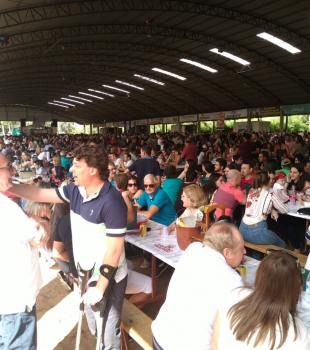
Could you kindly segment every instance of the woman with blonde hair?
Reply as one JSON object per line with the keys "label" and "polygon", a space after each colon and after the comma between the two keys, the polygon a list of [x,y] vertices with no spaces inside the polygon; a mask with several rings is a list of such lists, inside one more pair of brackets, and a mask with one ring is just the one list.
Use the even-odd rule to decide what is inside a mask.
{"label": "woman with blonde hair", "polygon": [[212,341],[212,350],[225,350],[229,349],[240,350],[250,349],[259,350],[310,350],[309,336],[306,328],[297,316],[297,304],[301,295],[302,281],[300,265],[297,257],[285,251],[273,251],[263,259],[257,270],[254,289],[249,288],[235,289],[231,294],[230,300],[226,301],[218,312],[213,330]]}
{"label": "woman with blonde hair", "polygon": [[183,188],[183,192],[181,196],[182,202],[183,200],[183,205],[186,209],[179,218],[168,226],[168,233],[174,230],[177,222],[181,218],[192,216],[196,218],[196,221],[202,221],[203,217],[203,214],[199,207],[204,206],[206,201],[204,192],[198,185],[194,184],[187,186]]}

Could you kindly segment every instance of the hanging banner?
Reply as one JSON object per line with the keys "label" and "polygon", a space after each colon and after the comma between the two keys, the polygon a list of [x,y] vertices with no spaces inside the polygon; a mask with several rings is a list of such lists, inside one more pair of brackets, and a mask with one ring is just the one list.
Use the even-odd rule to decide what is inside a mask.
{"label": "hanging banner", "polygon": [[243,109],[239,110],[235,110],[222,112],[221,114],[224,114],[226,120],[229,119],[238,119],[247,118],[247,109]]}
{"label": "hanging banner", "polygon": [[149,118],[148,121],[149,126],[151,124],[162,124],[163,122],[163,118]]}
{"label": "hanging banner", "polygon": [[99,128],[104,127],[107,125],[105,123],[101,124],[92,124],[94,128],[98,127],[96,128],[101,127]]}
{"label": "hanging banner", "polygon": [[36,126],[44,126],[45,124],[45,118],[42,118],[36,117],[34,118],[33,119],[33,124],[31,125]]}
{"label": "hanging banner", "polygon": [[285,105],[281,106],[282,109],[284,114],[292,115],[296,115],[305,114],[310,115],[310,104],[299,104],[295,105]]}
{"label": "hanging banner", "polygon": [[122,121],[120,122],[116,122],[115,121],[114,126],[119,127],[124,127],[124,122]]}
{"label": "hanging banner", "polygon": [[143,119],[141,120],[136,120],[136,125],[147,125],[148,124],[148,120],[147,119]]}
{"label": "hanging banner", "polygon": [[126,121],[125,127],[126,131],[130,130],[130,121]]}
{"label": "hanging banner", "polygon": [[176,123],[180,122],[179,121],[179,117],[178,116],[175,116],[171,117],[164,117],[163,119],[163,123],[171,124]]}
{"label": "hanging banner", "polygon": [[194,115],[187,115],[179,116],[179,122],[184,122],[197,121],[197,114],[192,114]]}
{"label": "hanging banner", "polygon": [[272,107],[254,108],[250,108],[248,109],[248,113],[249,117],[253,118],[256,117],[275,116],[280,116],[280,107],[278,106]]}
{"label": "hanging banner", "polygon": [[214,113],[203,113],[198,115],[199,122],[200,121],[212,121],[216,120],[220,113],[221,112],[216,112]]}
{"label": "hanging banner", "polygon": [[225,125],[224,123],[225,121],[225,115],[223,114],[219,115],[218,115],[216,119],[217,125],[217,129],[224,129]]}

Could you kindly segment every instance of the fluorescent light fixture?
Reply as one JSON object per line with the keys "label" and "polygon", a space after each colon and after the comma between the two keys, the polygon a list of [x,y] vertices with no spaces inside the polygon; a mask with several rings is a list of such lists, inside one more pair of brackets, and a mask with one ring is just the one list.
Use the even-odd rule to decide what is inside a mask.
{"label": "fluorescent light fixture", "polygon": [[144,88],[139,87],[128,83],[121,81],[117,80],[114,82],[118,82],[117,83],[132,87],[140,90],[144,90]]}
{"label": "fluorescent light fixture", "polygon": [[66,105],[75,107],[75,105],[68,103],[60,101],[55,100],[52,102],[56,102],[57,103]]}
{"label": "fluorescent light fixture", "polygon": [[91,100],[87,99],[72,95],[68,95],[69,97],[81,100],[88,102],[94,102]]}
{"label": "fluorescent light fixture", "polygon": [[302,51],[295,47],[276,37],[265,32],[261,33],[256,35],[284,49],[293,54],[299,53]]}
{"label": "fluorescent light fixture", "polygon": [[70,99],[66,98],[62,98],[60,99],[65,100],[80,104],[84,104],[84,102],[82,102]]}
{"label": "fluorescent light fixture", "polygon": [[225,57],[237,62],[245,66],[250,64],[251,63],[238,57],[234,55],[224,51],[220,52],[219,51],[217,48],[213,48],[215,49],[211,49],[210,51]]}
{"label": "fluorescent light fixture", "polygon": [[104,99],[104,98],[94,95],[82,92],[77,92],[80,94],[81,94],[92,97],[102,100]]}
{"label": "fluorescent light fixture", "polygon": [[131,92],[121,89],[108,85],[101,85],[104,87],[115,90],[127,93],[129,93]]}
{"label": "fluorescent light fixture", "polygon": [[211,73],[215,73],[218,72],[218,71],[208,66],[201,64],[201,63],[186,59],[180,59],[180,61],[193,65],[200,68],[211,72]]}
{"label": "fluorescent light fixture", "polygon": [[88,90],[90,91],[102,94],[112,97],[116,97],[114,95],[103,92],[99,90],[89,89]]}
{"label": "fluorescent light fixture", "polygon": [[67,108],[68,106],[61,105],[56,103],[48,102],[48,104],[55,105],[60,107]]}
{"label": "fluorescent light fixture", "polygon": [[153,79],[143,76],[136,74],[134,74],[134,76],[144,80],[148,80],[147,81],[161,85],[165,85],[165,83],[158,81],[154,79]]}
{"label": "fluorescent light fixture", "polygon": [[186,80],[186,78],[176,74],[172,73],[168,71],[163,70],[158,68],[152,68],[153,71],[155,71],[168,75],[181,80]]}

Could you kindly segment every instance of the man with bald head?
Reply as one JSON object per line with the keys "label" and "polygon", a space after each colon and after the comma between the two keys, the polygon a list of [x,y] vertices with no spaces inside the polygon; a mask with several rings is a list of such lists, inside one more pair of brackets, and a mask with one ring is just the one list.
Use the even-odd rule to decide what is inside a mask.
{"label": "man with bald head", "polygon": [[[232,290],[243,285],[241,278],[233,268],[237,267],[241,262],[245,253],[244,242],[242,236],[235,225],[224,222],[217,222],[205,234],[203,243],[197,242],[192,244],[185,250],[178,263],[170,281],[165,301],[152,325],[153,339],[153,349],[177,350],[186,350],[190,349],[201,350],[211,350],[211,338],[216,312],[222,304],[229,296]],[[197,298],[197,291],[202,297]]]}
{"label": "man with bald head", "polygon": [[[244,193],[240,189],[241,175],[238,170],[230,170],[227,175],[227,182],[222,184],[219,188],[215,194],[214,199],[213,205],[218,204],[222,204],[222,203],[226,205],[225,214],[231,217],[233,216],[233,212],[236,207],[240,204],[245,205],[246,201],[246,197]],[[218,209],[215,211],[215,215],[217,218],[221,216],[221,211],[222,210]]]}

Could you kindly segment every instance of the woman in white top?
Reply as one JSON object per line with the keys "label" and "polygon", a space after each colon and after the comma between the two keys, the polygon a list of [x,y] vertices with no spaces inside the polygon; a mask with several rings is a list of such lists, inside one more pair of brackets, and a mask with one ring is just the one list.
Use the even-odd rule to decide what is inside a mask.
{"label": "woman in white top", "polygon": [[249,191],[245,208],[245,213],[241,222],[239,229],[245,241],[246,241],[256,244],[272,244],[280,247],[285,248],[285,242],[272,231],[268,229],[266,221],[269,214],[271,213],[271,216],[276,222],[278,218],[278,214],[277,209],[280,213],[284,214],[288,212],[287,208],[274,193],[269,193],[269,178],[268,173],[264,171],[260,171],[255,174],[253,182],[253,188]]}
{"label": "woman in white top", "polygon": [[226,300],[218,312],[213,330],[212,341],[212,350],[225,350],[229,349],[238,350],[250,349],[255,350],[310,350],[310,339],[306,328],[297,316],[297,305],[301,294],[302,280],[299,262],[297,257],[285,251],[274,251],[262,260],[257,270],[254,289],[244,288],[235,289],[232,293],[230,299]]}

